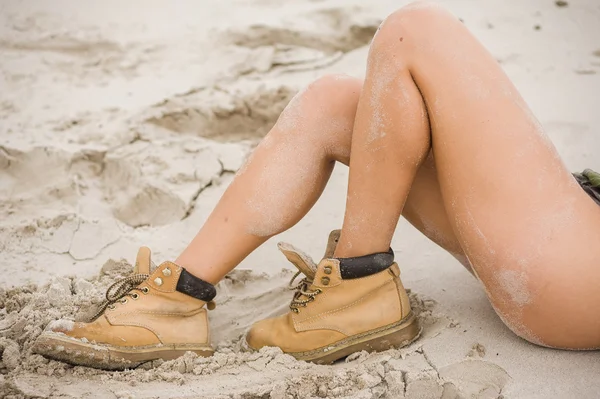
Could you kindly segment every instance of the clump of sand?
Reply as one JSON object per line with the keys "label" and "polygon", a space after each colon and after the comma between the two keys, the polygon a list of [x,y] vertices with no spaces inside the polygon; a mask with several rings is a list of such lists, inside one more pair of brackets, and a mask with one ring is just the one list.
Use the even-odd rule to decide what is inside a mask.
{"label": "clump of sand", "polygon": [[[258,352],[244,352],[241,340],[245,330],[257,319],[285,311],[290,296],[285,287],[292,271],[284,270],[273,277],[247,270],[235,270],[219,284],[218,309],[210,313],[216,354],[206,359],[189,352],[177,360],[146,363],[134,370],[110,372],[82,367],[75,367],[30,353],[33,342],[50,323],[60,323],[68,327],[70,321],[87,318],[103,298],[104,290],[115,280],[129,275],[134,269],[127,262],[108,260],[97,276],[90,279],[72,278],[56,278],[44,286],[28,285],[0,291],[0,391],[4,396],[23,397],[49,397],[57,384],[64,384],[58,391],[65,395],[97,394],[110,387],[124,387],[119,395],[146,396],[152,387],[168,397],[172,384],[190,389],[206,398],[258,397],[279,398],[341,397],[364,398],[439,397],[450,398],[483,390],[497,396],[509,378],[504,371],[492,364],[478,360],[468,360],[438,370],[428,359],[419,341],[406,348],[374,354],[356,353],[332,366],[323,366],[297,361],[277,348],[265,348]],[[451,321],[435,311],[435,302],[410,293],[411,303],[425,329],[424,336],[431,336],[452,325]],[[157,382],[167,383],[157,387],[152,384]],[[273,309],[273,302],[283,305]]]}
{"label": "clump of sand", "polygon": [[[290,275],[289,269],[273,275],[273,264],[268,257],[253,265],[254,270],[270,271],[268,275],[248,270],[236,270],[219,283],[218,307],[209,314],[216,355],[203,359],[190,353],[174,361],[148,363],[134,370],[110,372],[68,365],[31,354],[31,344],[50,323],[68,324],[91,315],[110,283],[131,273],[131,265],[122,261],[107,261],[98,275],[92,276],[100,259],[115,258],[141,244],[157,248],[166,259],[176,254],[199,227],[220,194],[218,181],[240,168],[249,149],[271,128],[294,93],[322,74],[342,72],[362,76],[369,43],[381,20],[396,4],[378,1],[367,7],[302,1],[293,7],[273,7],[269,0],[237,3],[237,13],[180,13],[180,24],[161,25],[165,15],[150,6],[141,13],[124,13],[105,5],[97,13],[81,2],[68,7],[16,2],[5,11],[0,37],[4,56],[0,62],[5,89],[1,94],[0,111],[4,124],[0,149],[0,260],[7,271],[4,288],[0,288],[0,397],[104,397],[301,398],[418,398],[499,397],[509,377],[501,368],[484,360],[485,349],[477,343],[465,357],[446,362],[434,354],[435,336],[445,331],[454,340],[457,323],[441,313],[435,301],[411,292],[411,303],[425,330],[420,339],[408,347],[377,354],[357,353],[329,367],[297,361],[273,347],[252,353],[242,351],[240,338],[255,320],[285,312],[291,295],[286,288]],[[311,229],[317,232],[340,224],[339,202],[331,202]],[[329,187],[345,193],[346,176],[334,176]],[[456,350],[470,344],[457,338]],[[468,326],[468,313],[462,312],[461,322]],[[429,275],[442,282],[448,274]],[[297,239],[310,235],[301,227]],[[59,274],[46,284],[51,273]]]}

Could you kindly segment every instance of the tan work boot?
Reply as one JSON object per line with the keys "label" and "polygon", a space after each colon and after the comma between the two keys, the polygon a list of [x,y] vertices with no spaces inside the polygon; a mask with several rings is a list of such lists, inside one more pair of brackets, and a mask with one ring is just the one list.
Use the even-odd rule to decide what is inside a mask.
{"label": "tan work boot", "polygon": [[[284,254],[299,270],[290,283],[291,288],[297,290],[290,305],[291,311],[281,316],[260,321],[252,326],[246,337],[246,341],[249,347],[256,350],[266,346],[275,346],[299,360],[311,361],[325,365],[357,351],[380,351],[405,346],[417,338],[421,331],[416,318],[412,312],[407,294],[399,277],[400,273],[398,266],[393,260],[392,252],[356,258],[336,259],[332,258],[340,231],[335,231],[330,234],[329,244],[324,259],[317,265],[306,255],[288,244],[280,243],[279,248]],[[292,288],[293,281],[302,272],[306,277]]]}
{"label": "tan work boot", "polygon": [[201,356],[211,356],[214,352],[209,342],[209,331],[206,307],[214,308],[215,287],[195,277],[174,263],[164,262],[151,273],[150,249],[143,247],[138,252],[134,274],[114,284],[107,291],[107,299],[90,322],[57,323],[39,336],[33,347],[34,352],[50,358],[73,364],[105,369],[116,369],[133,368],[144,362],[159,359],[168,360],[176,358],[190,350]]}

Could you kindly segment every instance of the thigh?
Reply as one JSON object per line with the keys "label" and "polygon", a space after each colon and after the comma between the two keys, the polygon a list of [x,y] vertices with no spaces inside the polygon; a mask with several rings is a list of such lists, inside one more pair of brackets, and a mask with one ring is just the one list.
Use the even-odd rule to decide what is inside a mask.
{"label": "thigh", "polygon": [[470,264],[452,227],[446,211],[438,180],[433,153],[430,153],[417,172],[401,215],[417,229],[432,241],[447,251],[472,273]]}
{"label": "thigh", "polygon": [[431,124],[432,145],[442,195],[452,228],[476,273],[485,286],[491,301],[498,313],[515,332],[531,341],[547,345],[576,348],[600,346],[600,289],[600,208],[581,190],[522,98],[494,59],[455,17],[437,7],[425,4],[414,6],[396,17],[398,33],[403,36],[411,62],[411,73],[425,100]]}

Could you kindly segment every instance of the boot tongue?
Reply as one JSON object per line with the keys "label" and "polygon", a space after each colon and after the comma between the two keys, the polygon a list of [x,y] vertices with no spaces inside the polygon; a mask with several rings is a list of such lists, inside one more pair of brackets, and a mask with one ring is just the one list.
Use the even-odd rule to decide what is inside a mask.
{"label": "boot tongue", "polygon": [[339,240],[341,232],[341,230],[337,229],[339,230],[334,230],[330,232],[326,249],[325,253],[323,257],[323,258],[328,259],[333,258],[333,256]]}
{"label": "boot tongue", "polygon": [[151,252],[148,247],[142,246],[139,250],[136,259],[134,270],[134,274],[145,274],[149,275],[157,266],[152,262],[151,257]]}
{"label": "boot tongue", "polygon": [[278,245],[279,250],[285,255],[287,259],[297,267],[299,271],[300,271],[309,278],[313,279],[316,273],[317,266],[311,257],[305,253],[299,250],[292,245],[281,241]]}

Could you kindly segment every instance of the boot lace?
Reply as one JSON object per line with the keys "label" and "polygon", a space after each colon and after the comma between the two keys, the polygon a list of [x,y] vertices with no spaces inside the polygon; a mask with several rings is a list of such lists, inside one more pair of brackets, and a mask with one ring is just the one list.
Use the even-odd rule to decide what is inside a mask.
{"label": "boot lace", "polygon": [[120,280],[112,284],[107,290],[105,296],[106,298],[99,307],[95,314],[90,318],[89,322],[96,320],[101,315],[102,315],[107,308],[114,308],[114,304],[120,300],[124,304],[123,298],[127,295],[135,299],[140,295],[131,291],[137,290],[145,293],[147,291],[137,286],[149,278],[149,274],[135,274]]}
{"label": "boot lace", "polygon": [[[306,307],[308,303],[314,301],[316,296],[322,292],[321,289],[310,290],[313,280],[306,276],[302,279],[296,284],[293,283],[301,273],[299,270],[291,279],[288,288],[291,290],[296,291],[289,306],[291,310],[295,313],[299,313],[299,307]],[[301,298],[305,297],[306,299]]]}

